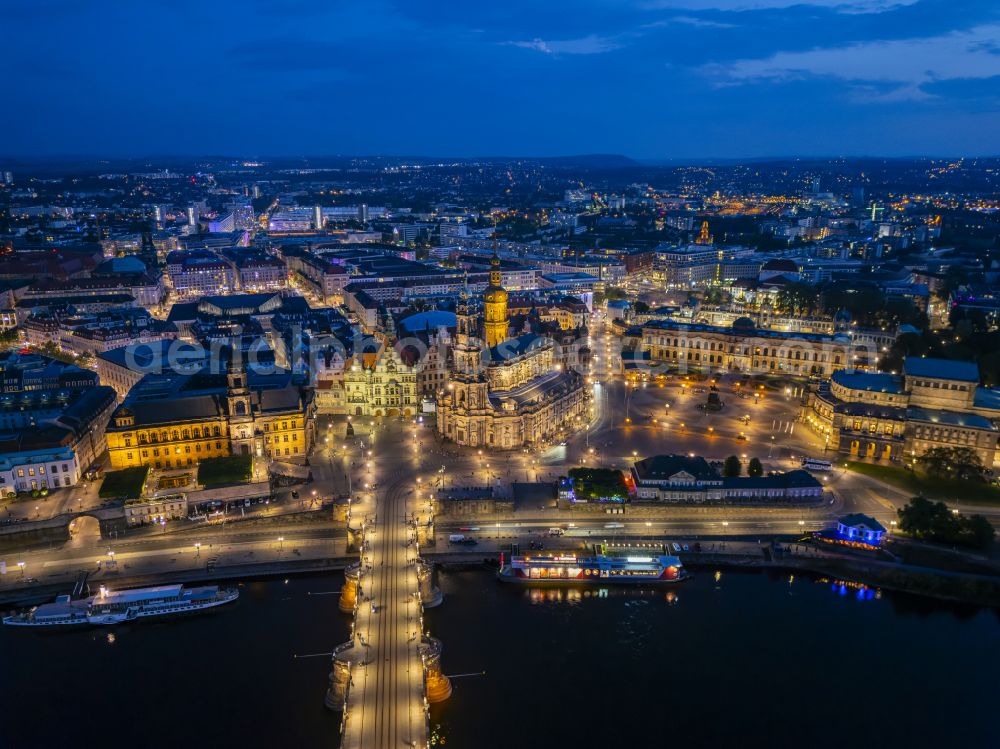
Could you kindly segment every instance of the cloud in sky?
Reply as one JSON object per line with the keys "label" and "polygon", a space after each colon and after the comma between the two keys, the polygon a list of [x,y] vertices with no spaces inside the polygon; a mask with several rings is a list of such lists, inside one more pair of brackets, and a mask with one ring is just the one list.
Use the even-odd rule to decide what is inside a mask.
{"label": "cloud in sky", "polygon": [[618,49],[623,46],[620,41],[610,37],[603,37],[596,35],[588,35],[588,36],[576,39],[556,40],[547,41],[539,38],[523,41],[510,41],[505,43],[509,45],[532,50],[549,55],[582,55],[599,54]]}
{"label": "cloud in sky", "polygon": [[843,13],[856,13],[860,14],[881,13],[916,4],[920,0],[648,0],[642,5],[649,9],[678,9],[696,11],[718,11],[741,12],[746,11],[790,8],[796,6],[806,6],[831,9]]}
{"label": "cloud in sky", "polygon": [[932,98],[925,86],[936,82],[974,79],[979,80],[1000,77],[1000,24],[985,24],[968,29],[931,37],[861,42],[841,47],[820,48],[794,52],[778,52],[766,58],[737,60],[733,62],[707,65],[702,69],[723,86],[760,82],[785,82],[817,77],[840,80],[856,85],[863,98],[887,101],[917,100]]}
{"label": "cloud in sky", "polygon": [[685,15],[678,15],[666,20],[662,22],[656,22],[657,25],[679,24],[691,26],[697,28],[705,28],[724,29],[737,28],[734,24],[693,16]]}

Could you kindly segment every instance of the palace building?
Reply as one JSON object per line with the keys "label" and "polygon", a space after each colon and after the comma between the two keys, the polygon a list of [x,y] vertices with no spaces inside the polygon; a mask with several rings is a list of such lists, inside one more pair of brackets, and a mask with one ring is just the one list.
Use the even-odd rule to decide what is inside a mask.
{"label": "palace building", "polygon": [[939,447],[966,447],[975,450],[986,467],[993,467],[1000,444],[1000,391],[979,387],[979,369],[974,363],[909,356],[905,361],[902,375],[852,371],[836,371],[826,383],[810,394],[802,416],[813,430],[826,438],[827,449],[845,455],[894,460],[915,460],[929,449]]}
{"label": "palace building", "polygon": [[294,383],[290,374],[261,375],[241,369],[231,371],[225,375],[212,374],[204,369],[192,374],[148,375],[134,387],[125,400],[113,413],[107,429],[107,445],[112,469],[146,465],[159,469],[177,468],[196,465],[202,458],[243,455],[266,459],[292,460],[306,458],[314,442],[313,404],[310,392]]}
{"label": "palace building", "polygon": [[589,396],[584,376],[561,365],[559,346],[553,339],[531,333],[510,338],[506,291],[500,285],[499,260],[494,256],[490,285],[484,293],[481,336],[478,315],[464,292],[456,309],[456,329],[451,378],[437,397],[437,429],[445,438],[461,445],[512,449],[545,441],[570,424],[589,418]]}
{"label": "palace building", "polygon": [[866,368],[875,362],[876,346],[854,340],[850,334],[844,332],[828,334],[778,331],[758,328],[750,318],[743,317],[734,321],[731,326],[686,323],[673,320],[658,320],[642,325],[641,348],[649,353],[651,361],[682,370],[728,371],[777,373],[794,376],[828,377],[840,369]]}

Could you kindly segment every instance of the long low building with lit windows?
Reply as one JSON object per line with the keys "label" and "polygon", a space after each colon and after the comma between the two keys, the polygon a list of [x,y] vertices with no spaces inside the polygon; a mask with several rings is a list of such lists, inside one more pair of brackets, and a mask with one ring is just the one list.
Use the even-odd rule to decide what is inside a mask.
{"label": "long low building with lit windows", "polygon": [[879,372],[838,371],[811,395],[803,409],[803,418],[812,429],[826,439],[826,450],[844,455],[891,460],[914,460],[931,448],[972,448],[989,468],[997,460],[1000,443],[1000,391],[979,387],[979,369],[974,363],[915,357],[905,359],[903,375]]}
{"label": "long low building with lit windows", "polygon": [[637,501],[677,504],[791,503],[805,503],[818,501],[823,496],[823,485],[804,469],[764,476],[723,476],[702,457],[669,454],[654,456],[637,461],[631,470]]}
{"label": "long low building with lit windows", "polygon": [[652,363],[685,371],[689,370],[754,372],[826,378],[836,371],[854,368],[866,369],[877,361],[877,347],[855,340],[847,331],[828,334],[779,331],[758,328],[750,318],[743,317],[734,321],[730,327],[665,320],[652,321],[642,326],[641,349],[649,352]]}

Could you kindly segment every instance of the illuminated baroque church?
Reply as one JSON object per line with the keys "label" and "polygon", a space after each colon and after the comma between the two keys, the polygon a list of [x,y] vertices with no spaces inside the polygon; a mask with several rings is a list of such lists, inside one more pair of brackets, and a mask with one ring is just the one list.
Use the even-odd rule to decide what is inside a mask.
{"label": "illuminated baroque church", "polygon": [[501,287],[501,275],[499,259],[495,253],[491,261],[490,282],[484,293],[484,328],[486,347],[494,347],[507,339],[509,326],[508,309],[508,292]]}
{"label": "illuminated baroque church", "polygon": [[481,314],[464,291],[456,308],[456,338],[452,353],[452,374],[447,386],[437,394],[437,429],[445,438],[459,445],[513,449],[546,441],[566,427],[582,423],[589,418],[589,396],[584,377],[578,372],[565,370],[558,360],[557,344],[552,339],[532,333],[509,337],[508,293],[502,288],[499,258],[494,255],[491,266],[490,284],[484,293]]}

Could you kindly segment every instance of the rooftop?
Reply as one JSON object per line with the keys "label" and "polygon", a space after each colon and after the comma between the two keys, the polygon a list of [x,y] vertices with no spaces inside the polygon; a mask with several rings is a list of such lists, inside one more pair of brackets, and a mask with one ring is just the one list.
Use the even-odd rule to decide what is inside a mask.
{"label": "rooftop", "polygon": [[951,380],[955,380],[978,383],[980,378],[978,367],[974,362],[964,361],[956,361],[945,359],[917,357],[907,357],[904,362],[904,371],[906,375]]}
{"label": "rooftop", "polygon": [[888,373],[874,373],[842,370],[838,370],[831,375],[831,380],[839,385],[849,389],[898,394],[903,392],[903,383],[899,377]]}
{"label": "rooftop", "polygon": [[720,476],[708,463],[702,456],[692,457],[674,454],[669,454],[650,457],[636,462],[634,468],[635,475],[639,481],[665,481],[682,472],[688,473],[698,480],[709,481],[720,481]]}
{"label": "rooftop", "polygon": [[854,513],[839,518],[838,522],[844,526],[853,527],[862,526],[869,530],[882,532],[886,531],[885,527],[878,521],[870,516],[859,513]]}
{"label": "rooftop", "polygon": [[943,425],[998,431],[996,426],[987,418],[975,414],[940,410],[929,410],[915,407],[911,407],[906,410],[908,420],[935,423],[939,423]]}

